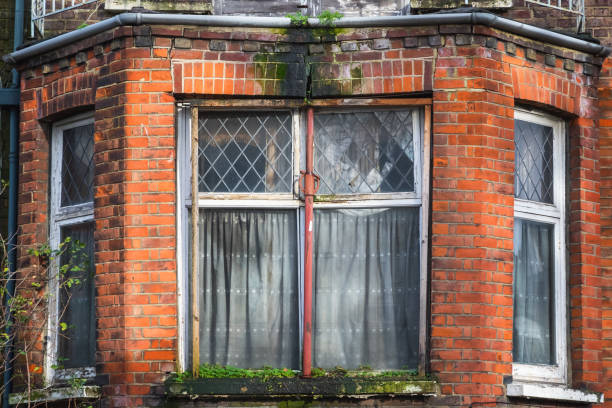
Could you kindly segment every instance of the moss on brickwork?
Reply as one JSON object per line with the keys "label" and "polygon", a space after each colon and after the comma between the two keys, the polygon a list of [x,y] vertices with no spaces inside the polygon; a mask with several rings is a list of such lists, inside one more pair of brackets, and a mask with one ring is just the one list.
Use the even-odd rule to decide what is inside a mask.
{"label": "moss on brickwork", "polygon": [[306,96],[306,89],[307,67],[304,61],[304,46],[291,45],[287,48],[283,45],[276,44],[275,48],[278,48],[286,52],[259,53],[254,55],[253,60],[255,67],[255,78],[267,95],[271,92],[276,95],[289,96],[298,96],[302,97]]}
{"label": "moss on brickwork", "polygon": [[355,66],[350,70],[352,79],[362,79],[363,77],[362,69],[360,65],[356,65],[358,66]]}
{"label": "moss on brickwork", "polygon": [[191,379],[180,382],[170,381],[166,383],[166,394],[172,398],[187,398],[192,399],[198,396],[216,396],[220,395],[250,397],[263,397],[288,398],[295,396],[307,397],[311,399],[349,396],[354,395],[432,395],[438,393],[438,386],[436,382],[425,378],[415,379],[344,377],[290,378],[281,377],[267,378],[217,378]]}

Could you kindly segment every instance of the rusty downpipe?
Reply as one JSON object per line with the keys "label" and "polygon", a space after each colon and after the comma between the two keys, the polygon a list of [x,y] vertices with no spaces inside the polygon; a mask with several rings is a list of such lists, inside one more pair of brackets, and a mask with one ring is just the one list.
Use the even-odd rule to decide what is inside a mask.
{"label": "rusty downpipe", "polygon": [[306,171],[302,173],[303,184],[302,189],[304,197],[305,206],[304,263],[304,316],[303,339],[303,354],[302,369],[303,377],[311,377],[312,349],[312,280],[313,246],[313,200],[319,185],[319,178],[313,172],[314,119],[313,107],[309,107],[307,111],[306,161]]}

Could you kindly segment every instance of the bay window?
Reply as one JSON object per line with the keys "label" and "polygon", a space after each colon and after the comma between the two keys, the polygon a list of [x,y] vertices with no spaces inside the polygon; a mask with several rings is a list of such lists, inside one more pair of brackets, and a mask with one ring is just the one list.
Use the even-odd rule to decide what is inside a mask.
{"label": "bay window", "polygon": [[[179,274],[182,302],[180,356],[184,367],[207,363],[253,368],[272,366],[301,370],[304,329],[304,229],[313,228],[312,329],[312,366],[327,368],[337,366],[353,369],[366,365],[376,369],[417,369],[424,353],[426,250],[427,207],[422,195],[423,178],[427,176],[429,148],[423,125],[429,120],[429,110],[409,105],[409,100],[400,100],[391,107],[388,102],[364,106],[314,106],[314,146],[306,146],[304,107],[289,102],[267,101],[220,107],[185,105],[179,107],[179,153],[182,159],[179,170],[179,192],[182,202],[178,223],[183,273]],[[314,150],[312,167],[318,178],[318,191],[314,198],[314,222],[306,227],[300,171],[306,168],[306,149]]]}
{"label": "bay window", "polygon": [[515,114],[515,170],[514,241],[514,282],[513,379],[518,380],[565,383],[567,378],[566,301],[567,276],[565,258],[565,135],[563,121],[545,115],[517,110]]}

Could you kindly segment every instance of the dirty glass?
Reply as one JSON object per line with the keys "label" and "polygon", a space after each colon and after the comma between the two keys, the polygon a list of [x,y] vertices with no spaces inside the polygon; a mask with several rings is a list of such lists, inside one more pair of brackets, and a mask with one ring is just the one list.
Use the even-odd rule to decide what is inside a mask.
{"label": "dirty glass", "polygon": [[254,112],[245,111],[241,112],[199,112],[198,150],[199,191],[204,192],[233,193],[290,193],[292,189],[292,120],[290,112]]}
{"label": "dirty glass", "polygon": [[553,235],[554,225],[516,218],[514,225],[514,318],[513,351],[515,362],[530,364],[555,364],[554,354],[554,297],[553,278],[554,274],[553,247]]}
{"label": "dirty glass", "polygon": [[94,129],[93,124],[63,130],[61,182],[62,189],[61,194],[61,206],[69,206],[89,202],[93,200],[93,177],[94,173],[93,158],[93,152],[94,144],[93,133]]}
{"label": "dirty glass", "polygon": [[314,306],[313,331],[313,366],[328,367],[341,366],[348,369],[356,369],[361,365],[368,365],[375,369],[389,369],[416,368],[418,363],[419,316],[420,302],[420,266],[419,207],[404,208],[362,209],[321,209],[315,211],[313,274]]}
{"label": "dirty glass", "polygon": [[315,113],[314,169],[321,179],[321,186],[317,194],[337,194],[410,192],[414,191],[414,151],[413,128],[413,110],[389,110],[385,111],[361,111],[342,113]]}
{"label": "dirty glass", "polygon": [[551,127],[519,120],[515,120],[515,197],[523,199],[546,203],[553,203],[553,131]]}
{"label": "dirty glass", "polygon": [[299,339],[299,300],[297,230],[296,210],[244,210],[202,209],[199,216],[200,296],[200,360],[207,363],[237,366],[245,368],[259,368],[265,365],[295,369],[299,369],[300,354]]}
{"label": "dirty glass", "polygon": [[[88,222],[61,227],[61,238],[63,243],[69,236],[70,242],[65,246],[75,248],[74,253],[68,249],[62,254],[60,261],[62,265],[70,265],[78,268],[69,268],[65,274],[60,272],[60,281],[62,285],[60,291],[58,336],[59,340],[59,365],[66,368],[90,367],[95,365],[96,328],[95,313],[95,289],[93,261],[93,234],[94,226],[93,222]],[[84,247],[79,249],[76,244],[81,243]]]}

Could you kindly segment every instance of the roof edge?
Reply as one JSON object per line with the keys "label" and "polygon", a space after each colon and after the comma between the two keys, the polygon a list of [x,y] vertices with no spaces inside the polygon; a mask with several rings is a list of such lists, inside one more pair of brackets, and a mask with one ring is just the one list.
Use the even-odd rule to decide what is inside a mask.
{"label": "roof edge", "polygon": [[[87,27],[59,35],[3,56],[5,62],[15,64],[27,59],[119,26],[135,26],[145,24],[172,24],[223,27],[284,28],[294,28],[289,18],[281,17],[214,16],[210,15],[198,15],[128,12],[120,14]],[[344,28],[409,26],[460,24],[482,25],[560,46],[606,58],[612,50],[605,46],[577,38],[497,16],[491,13],[477,11],[462,13],[434,14],[399,16],[360,17],[341,18],[335,22],[335,27]],[[311,28],[326,27],[317,18],[309,18],[308,23]]]}

